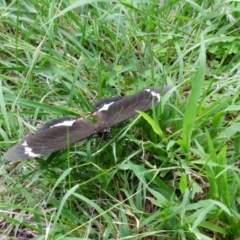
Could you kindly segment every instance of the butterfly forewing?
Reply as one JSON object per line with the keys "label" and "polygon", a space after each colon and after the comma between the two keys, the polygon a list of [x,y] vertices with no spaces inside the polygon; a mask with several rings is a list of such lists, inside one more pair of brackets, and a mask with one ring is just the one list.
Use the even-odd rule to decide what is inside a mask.
{"label": "butterfly forewing", "polygon": [[49,123],[46,123],[43,127],[39,129],[34,133],[32,133],[23,138],[20,142],[9,149],[7,153],[5,153],[4,158],[11,161],[23,159],[27,159],[40,156],[40,155],[54,152],[66,148],[68,144],[73,144],[91,136],[96,133],[94,129],[94,125],[83,118],[77,118],[63,117],[63,118],[55,120]]}
{"label": "butterfly forewing", "polygon": [[107,111],[98,112],[95,114],[99,121],[99,122],[103,122],[108,123],[109,128],[110,127],[117,124],[122,122],[136,115],[138,115],[137,114],[136,110],[143,111],[145,111],[149,109],[160,101],[160,89],[151,87],[150,87],[140,91],[140,92],[133,95],[123,97],[123,98],[115,102],[114,104],[110,105]]}

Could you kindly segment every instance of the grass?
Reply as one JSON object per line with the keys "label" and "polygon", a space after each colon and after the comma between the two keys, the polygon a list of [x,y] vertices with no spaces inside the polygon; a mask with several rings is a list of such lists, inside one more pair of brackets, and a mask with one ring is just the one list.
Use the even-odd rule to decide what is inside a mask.
{"label": "grass", "polygon": [[0,211],[0,234],[15,239],[104,239],[238,239],[240,235],[240,218],[239,209],[240,193],[239,154],[240,150],[239,97],[239,2],[229,1],[134,1],[130,2],[90,1],[26,1],[3,1],[0,8],[0,118],[1,154],[25,135],[50,120],[65,115],[87,117],[94,103],[104,97],[134,93],[146,86],[160,86],[167,84],[172,86],[172,91],[162,98],[161,104],[153,110],[113,128],[110,141],[99,144],[99,139],[86,140],[66,150],[30,160],[14,163],[1,160]]}

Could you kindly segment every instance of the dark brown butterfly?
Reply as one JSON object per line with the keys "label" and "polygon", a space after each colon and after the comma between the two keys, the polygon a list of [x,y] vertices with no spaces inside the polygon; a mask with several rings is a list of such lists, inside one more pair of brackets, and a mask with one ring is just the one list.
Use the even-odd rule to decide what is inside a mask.
{"label": "dark brown butterfly", "polygon": [[[122,97],[105,98],[97,102],[94,106],[91,114],[97,118],[97,123],[92,123],[81,117],[74,118],[70,117],[63,117],[52,121],[43,125],[43,127],[26,136],[18,143],[9,149],[4,155],[4,159],[11,161],[28,159],[41,156],[41,155],[51,153],[66,148],[68,144],[73,144],[97,134],[102,138],[106,139],[111,127],[128,119],[138,114],[135,110],[144,111],[149,109],[160,101],[161,97],[160,92],[160,88],[148,87],[135,94]],[[171,88],[167,86],[163,86],[162,93],[164,94]]]}

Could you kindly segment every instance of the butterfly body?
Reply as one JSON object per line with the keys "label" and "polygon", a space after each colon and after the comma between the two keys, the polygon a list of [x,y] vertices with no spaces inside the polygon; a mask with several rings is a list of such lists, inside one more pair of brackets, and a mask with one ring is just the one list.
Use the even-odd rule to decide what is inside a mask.
{"label": "butterfly body", "polygon": [[[18,143],[12,147],[4,154],[4,158],[10,161],[28,159],[41,156],[41,155],[54,152],[65,148],[69,145],[71,145],[97,134],[103,139],[107,139],[110,132],[111,127],[124,121],[138,114],[135,110],[144,111],[149,109],[160,101],[160,88],[148,87],[135,94],[122,97],[117,96],[110,98],[105,98],[97,102],[94,106],[91,115],[97,118],[97,123],[92,123],[82,117],[72,118],[74,117],[64,117],[57,119],[45,124],[34,132],[26,136]],[[167,85],[163,90],[163,94],[167,92],[170,88]]]}

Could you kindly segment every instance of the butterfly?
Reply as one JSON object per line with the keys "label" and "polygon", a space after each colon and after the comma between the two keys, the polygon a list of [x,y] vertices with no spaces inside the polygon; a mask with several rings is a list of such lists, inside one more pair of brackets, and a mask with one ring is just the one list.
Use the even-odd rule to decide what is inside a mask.
{"label": "butterfly", "polygon": [[[122,96],[124,97],[117,96],[110,98],[105,98],[97,102],[93,107],[91,115],[97,118],[97,122],[93,123],[80,116],[76,118],[65,116],[61,118],[53,120],[50,122],[46,123],[40,128],[24,137],[20,142],[10,148],[3,156],[6,160],[12,161],[19,160],[24,160],[36,157],[63,149],[65,149],[69,144],[71,145],[83,140],[91,137],[96,134],[103,139],[107,139],[110,132],[111,127],[131,118],[137,114],[136,110],[145,111],[160,102],[161,97],[160,92],[160,88],[154,87],[146,87],[137,93],[130,95]],[[170,90],[170,86],[165,86],[161,89],[163,94]]]}

